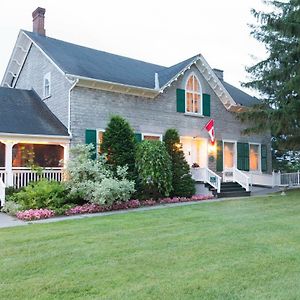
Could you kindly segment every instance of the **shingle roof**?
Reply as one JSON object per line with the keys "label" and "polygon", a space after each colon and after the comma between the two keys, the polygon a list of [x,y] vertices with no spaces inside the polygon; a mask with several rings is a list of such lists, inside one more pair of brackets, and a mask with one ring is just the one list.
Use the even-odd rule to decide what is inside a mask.
{"label": "shingle roof", "polygon": [[3,133],[28,134],[33,135],[43,135],[68,136],[68,130],[54,115],[42,101],[36,93],[32,90],[25,90],[0,87],[0,132]]}
{"label": "shingle roof", "polygon": [[[61,70],[67,74],[122,84],[145,88],[155,89],[155,73],[159,74],[159,81],[161,88],[193,61],[198,56],[194,56],[171,67],[166,67],[141,61],[118,55],[85,47],[37,34],[32,32],[24,31],[58,66]],[[258,100],[225,82],[223,82],[225,87],[236,102],[242,105],[249,106],[255,104]]]}

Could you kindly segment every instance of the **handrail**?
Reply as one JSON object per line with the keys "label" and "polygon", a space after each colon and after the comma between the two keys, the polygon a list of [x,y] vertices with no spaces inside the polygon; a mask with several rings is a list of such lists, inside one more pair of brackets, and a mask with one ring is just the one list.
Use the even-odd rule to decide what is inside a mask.
{"label": "handrail", "polygon": [[221,189],[221,177],[214,172],[208,168],[203,168],[204,170],[205,178],[205,182],[209,184],[217,190],[217,193],[220,193]]}
{"label": "handrail", "polygon": [[238,169],[236,168],[234,168],[233,171],[233,179],[248,191],[250,190],[250,177],[248,176],[244,173]]}

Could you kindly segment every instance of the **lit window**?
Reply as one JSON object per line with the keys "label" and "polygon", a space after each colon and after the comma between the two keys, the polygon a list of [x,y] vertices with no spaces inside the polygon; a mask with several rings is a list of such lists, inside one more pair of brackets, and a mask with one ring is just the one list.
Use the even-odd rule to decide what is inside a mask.
{"label": "lit window", "polygon": [[43,89],[43,94],[44,98],[50,97],[51,95],[51,75],[52,74],[48,73],[44,76]]}
{"label": "lit window", "polygon": [[200,85],[198,80],[196,76],[195,75],[191,75],[188,80],[186,86],[186,112],[195,113],[199,114],[201,111],[200,107],[201,107],[200,103],[201,99]]}
{"label": "lit window", "polygon": [[235,150],[234,151],[235,145],[234,143],[230,143],[226,142],[224,144],[224,168],[227,169],[232,169],[234,166]]}
{"label": "lit window", "polygon": [[101,152],[101,145],[103,141],[104,130],[100,129],[99,128],[97,135],[97,152],[100,156]]}
{"label": "lit window", "polygon": [[158,134],[142,134],[142,140],[157,140],[162,141],[162,135]]}
{"label": "lit window", "polygon": [[250,144],[250,171],[258,171],[259,169],[259,145]]}

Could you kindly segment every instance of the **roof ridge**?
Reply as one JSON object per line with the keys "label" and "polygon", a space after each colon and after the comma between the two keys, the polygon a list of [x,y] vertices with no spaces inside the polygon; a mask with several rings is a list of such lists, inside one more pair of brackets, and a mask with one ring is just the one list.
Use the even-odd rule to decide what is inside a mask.
{"label": "roof ridge", "polygon": [[159,67],[164,68],[168,68],[168,67],[154,63],[149,62],[139,59],[132,58],[127,56],[110,52],[101,50],[87,46],[82,45],[71,42],[47,36],[43,36],[38,34],[34,32],[29,31],[22,29],[21,30],[26,34],[33,35],[42,38],[49,39],[68,44],[74,46],[98,52],[102,52],[101,53],[115,56],[126,59],[129,59],[134,61],[143,63]]}

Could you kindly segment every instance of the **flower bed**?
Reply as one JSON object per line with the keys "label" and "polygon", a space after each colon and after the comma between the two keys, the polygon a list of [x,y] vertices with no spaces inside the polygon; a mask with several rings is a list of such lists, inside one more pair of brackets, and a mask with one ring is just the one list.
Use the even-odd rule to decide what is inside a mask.
{"label": "flower bed", "polygon": [[152,199],[144,200],[131,200],[124,202],[117,202],[110,206],[106,205],[90,204],[85,204],[81,206],[77,206],[66,211],[64,215],[71,215],[91,213],[103,212],[107,211],[131,209],[140,207],[151,206],[162,204],[178,203],[183,202],[199,201],[212,199],[215,197],[208,195],[196,195],[190,198],[182,197],[166,198],[160,199],[156,201]]}
{"label": "flower bed", "polygon": [[54,211],[47,209],[29,209],[31,210],[20,211],[16,213],[16,217],[21,220],[29,221],[34,220],[44,219],[53,217],[55,215]]}
{"label": "flower bed", "polygon": [[[79,205],[72,208],[66,210],[64,214],[68,216],[72,215],[96,213],[110,211],[131,209],[140,207],[151,206],[162,204],[166,204],[175,203],[196,201],[209,200],[215,197],[208,195],[195,195],[190,198],[182,197],[164,198],[157,200],[150,199],[146,200],[139,200],[135,199],[124,202],[117,202],[111,205],[106,205],[92,204],[88,203],[83,205]],[[49,218],[55,215],[54,211],[47,209],[29,209],[31,210],[21,211],[16,214],[17,218],[28,221]]]}

